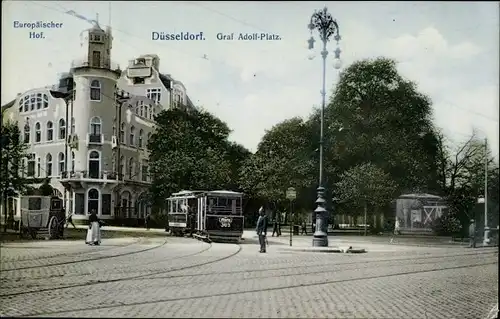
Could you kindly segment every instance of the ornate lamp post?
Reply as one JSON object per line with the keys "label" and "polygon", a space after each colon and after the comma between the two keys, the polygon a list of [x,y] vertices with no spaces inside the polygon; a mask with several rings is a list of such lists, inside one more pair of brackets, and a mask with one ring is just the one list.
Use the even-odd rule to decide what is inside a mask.
{"label": "ornate lamp post", "polygon": [[331,37],[337,42],[337,47],[335,51],[335,59],[334,68],[339,70],[341,66],[340,55],[341,51],[338,46],[340,39],[338,23],[332,17],[325,6],[323,10],[314,13],[308,26],[311,32],[311,37],[308,41],[309,45],[309,49],[313,49],[315,40],[312,36],[313,29],[317,29],[319,33],[320,39],[323,43],[323,48],[321,52],[323,60],[322,89],[321,93],[322,97],[320,135],[320,146],[319,151],[320,155],[319,164],[319,186],[317,190],[317,198],[316,202],[317,206],[315,210],[316,218],[316,225],[315,232],[313,236],[313,246],[322,247],[328,246],[328,237],[327,233],[328,223],[328,213],[325,207],[323,180],[323,156],[324,124],[324,113],[326,97],[326,60],[328,53],[326,46]]}

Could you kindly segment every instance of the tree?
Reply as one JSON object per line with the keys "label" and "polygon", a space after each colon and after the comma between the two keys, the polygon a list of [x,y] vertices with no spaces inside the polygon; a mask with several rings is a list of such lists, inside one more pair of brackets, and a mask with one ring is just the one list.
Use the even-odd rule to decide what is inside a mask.
{"label": "tree", "polygon": [[165,199],[172,193],[183,189],[196,190],[205,190],[226,188],[236,184],[232,179],[235,175],[234,168],[236,164],[232,163],[230,159],[240,160],[246,155],[243,147],[227,142],[230,131],[227,124],[206,111],[198,111],[188,112],[178,109],[170,109],[160,113],[156,118],[157,126],[148,143],[148,148],[150,152],[150,157],[152,180],[151,190],[153,201],[156,207],[162,207]]}
{"label": "tree", "polygon": [[297,197],[295,208],[299,209],[307,207],[314,203],[311,194],[317,183],[317,153],[315,149],[315,145],[311,143],[312,129],[308,122],[298,118],[292,118],[277,124],[267,131],[261,141],[256,152],[247,160],[242,168],[240,182],[245,192],[270,204],[275,211],[282,209],[288,210],[288,202],[285,196],[285,192],[288,187],[296,187]]}
{"label": "tree", "polygon": [[[485,151],[485,143],[477,138],[477,133],[473,132],[470,137],[453,149],[449,147],[442,132],[438,135],[439,159],[439,185],[446,200],[449,207],[450,213],[460,220],[465,231],[470,220],[475,217],[475,208],[478,198],[484,195],[485,162],[488,158],[488,205],[492,212],[488,217],[493,218],[498,210],[498,165],[494,160],[489,149]],[[488,221],[494,222],[494,219]]]}
{"label": "tree", "polygon": [[342,174],[339,182],[336,183],[336,190],[341,201],[348,204],[353,208],[358,208],[363,207],[364,213],[365,235],[367,231],[367,215],[368,207],[370,206],[375,208],[385,206],[386,203],[393,199],[397,188],[389,174],[385,173],[382,169],[371,163],[364,163],[351,168]]}
{"label": "tree", "polygon": [[363,60],[354,63],[343,71],[330,103],[325,111],[327,158],[327,163],[337,166],[343,171],[365,162],[370,162],[387,172],[396,183],[399,192],[418,191],[437,192],[437,140],[431,117],[431,102],[428,97],[418,92],[415,84],[405,79],[397,72],[396,64],[392,59],[378,58],[374,60]]}

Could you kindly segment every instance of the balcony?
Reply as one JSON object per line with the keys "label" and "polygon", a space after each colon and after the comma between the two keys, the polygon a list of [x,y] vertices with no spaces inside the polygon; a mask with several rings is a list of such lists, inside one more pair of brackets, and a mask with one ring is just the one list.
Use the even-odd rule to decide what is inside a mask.
{"label": "balcony", "polygon": [[[72,69],[76,68],[89,67],[94,67],[89,63],[88,59],[84,59],[86,58],[82,59],[76,59],[71,62],[71,67]],[[109,69],[113,71],[122,73],[121,72],[121,69],[118,63],[111,61]],[[103,69],[108,69],[107,67],[99,67]]]}
{"label": "balcony", "polygon": [[88,135],[87,133],[87,145],[102,145],[104,140],[103,135],[104,134],[93,134],[89,133]]}
{"label": "balcony", "polygon": [[123,175],[115,172],[109,171],[105,171],[92,170],[88,171],[80,171],[62,172],[60,182],[67,188],[86,188],[88,183],[116,184],[117,184],[123,181]]}

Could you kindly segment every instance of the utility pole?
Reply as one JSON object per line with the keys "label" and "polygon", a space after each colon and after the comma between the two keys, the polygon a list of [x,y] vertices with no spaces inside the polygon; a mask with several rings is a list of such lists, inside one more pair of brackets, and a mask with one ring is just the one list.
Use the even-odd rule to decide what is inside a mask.
{"label": "utility pole", "polygon": [[489,243],[489,237],[488,216],[487,212],[488,208],[488,155],[488,145],[487,138],[485,138],[484,153],[485,166],[484,177],[484,232],[483,245],[488,245]]}

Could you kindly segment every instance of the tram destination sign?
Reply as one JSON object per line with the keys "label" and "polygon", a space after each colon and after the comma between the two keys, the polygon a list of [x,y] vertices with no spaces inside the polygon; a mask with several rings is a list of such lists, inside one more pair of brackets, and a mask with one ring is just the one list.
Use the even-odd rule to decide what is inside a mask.
{"label": "tram destination sign", "polygon": [[295,188],[291,187],[289,187],[286,191],[286,198],[289,200],[295,200],[296,198],[296,192]]}

